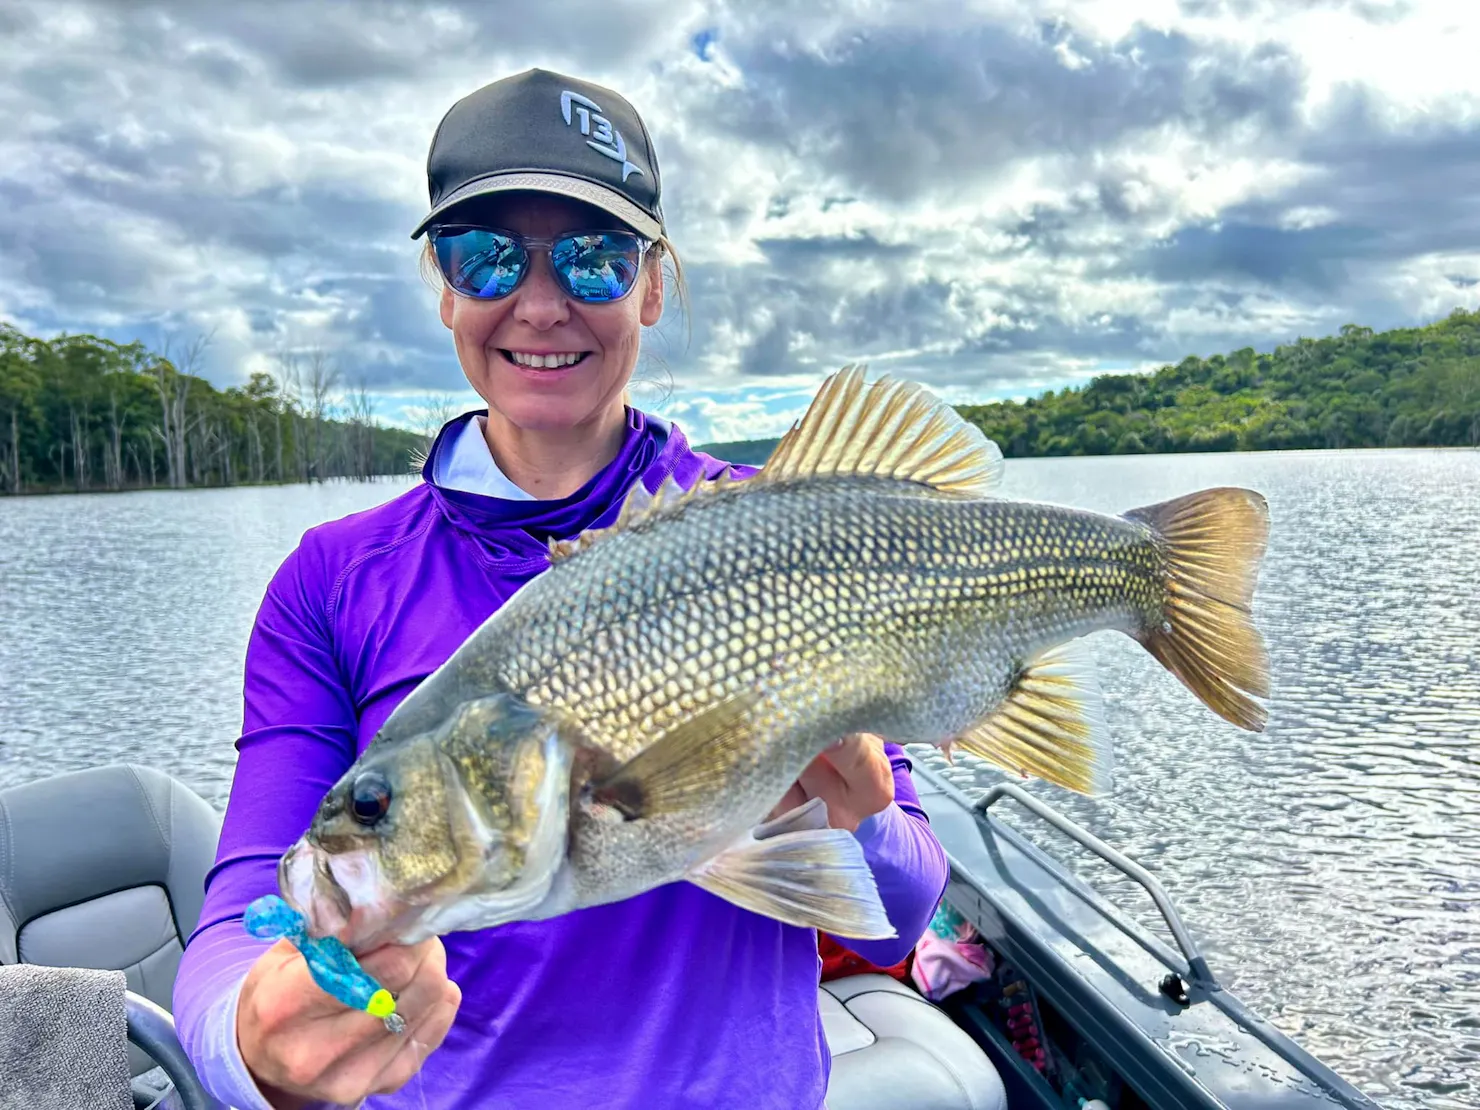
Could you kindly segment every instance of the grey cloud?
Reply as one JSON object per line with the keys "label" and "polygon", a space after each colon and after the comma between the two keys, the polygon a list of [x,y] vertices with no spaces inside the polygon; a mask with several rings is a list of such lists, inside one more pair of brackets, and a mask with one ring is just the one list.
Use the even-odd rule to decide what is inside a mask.
{"label": "grey cloud", "polygon": [[[1246,52],[1141,28],[1113,46],[1092,45],[1045,26],[1036,37],[1025,37],[1005,25],[980,24],[943,31],[918,25],[863,29],[829,44],[826,50],[806,48],[780,37],[733,44],[730,49],[749,79],[742,90],[717,92],[707,107],[711,117],[735,137],[826,168],[853,189],[899,204],[940,189],[954,191],[1019,159],[1044,154],[1082,156],[1138,133],[1173,123],[1210,139],[1224,138],[1239,124],[1278,134],[1293,127],[1304,74],[1297,60],[1277,45],[1262,45]],[[1063,45],[1085,60],[1073,69],[1055,53]]]}
{"label": "grey cloud", "polygon": [[[1308,179],[1259,202],[1234,205],[1220,213],[1217,226],[1185,226],[1165,240],[1125,256],[1124,272],[1147,273],[1169,283],[1223,279],[1248,282],[1298,295],[1342,296],[1374,268],[1429,254],[1480,251],[1480,125],[1388,126],[1365,96],[1349,91],[1340,99],[1321,128],[1294,146],[1292,153],[1313,170]],[[1287,216],[1303,209],[1323,214],[1316,226],[1285,226]]]}
{"label": "grey cloud", "polygon": [[[175,52],[181,39],[194,39],[208,50],[225,42],[267,66],[274,79],[296,88],[335,90],[393,79],[423,80],[439,66],[467,69],[471,89],[484,73],[489,81],[532,55],[562,57],[594,67],[619,65],[642,51],[675,4],[635,5],[586,0],[556,5],[525,4],[508,0],[451,0],[432,8],[395,0],[328,0],[307,4],[294,0],[255,0],[251,3],[224,4],[193,0],[164,0],[109,6],[121,28],[146,38],[145,49]],[[444,17],[457,15],[467,25],[454,29]],[[240,70],[223,66],[228,80]]]}
{"label": "grey cloud", "polygon": [[1288,229],[1239,223],[1225,223],[1218,227],[1185,227],[1167,242],[1156,244],[1138,253],[1127,263],[1130,270],[1148,273],[1165,282],[1173,283],[1216,278],[1248,279],[1270,286],[1291,287],[1302,286],[1316,294],[1329,294],[1346,281],[1345,263],[1351,259],[1371,255],[1379,242],[1375,231],[1349,226],[1330,225],[1305,229]]}
{"label": "grey cloud", "polygon": [[11,35],[17,35],[21,32],[31,30],[37,22],[37,16],[31,10],[17,6],[0,6],[0,37]]}
{"label": "grey cloud", "polygon": [[[665,323],[667,368],[691,385],[716,355],[732,358],[740,381],[772,383],[859,357],[933,382],[993,390],[1063,377],[1066,360],[1138,362],[1286,340],[1261,321],[1294,319],[1312,335],[1347,322],[1406,323],[1393,269],[1425,254],[1480,253],[1480,132],[1460,123],[1391,131],[1380,106],[1349,90],[1314,130],[1298,114],[1305,78],[1294,44],[1239,45],[1137,28],[1117,43],[1088,43],[1067,22],[1013,23],[942,7],[689,3],[614,4],[600,0],[546,7],[453,0],[436,11],[388,0],[230,4],[178,1],[82,5],[101,25],[96,38],[43,46],[50,8],[4,4],[0,22],[0,109],[21,124],[0,138],[26,172],[0,170],[0,313],[25,305],[29,327],[101,331],[117,339],[151,338],[239,309],[245,333],[212,348],[211,373],[229,382],[248,353],[319,344],[373,388],[435,390],[464,384],[405,231],[421,210],[406,189],[347,177],[339,162],[370,149],[419,164],[444,97],[533,64],[569,68],[629,91],[651,121],[663,159],[668,217],[681,251],[701,235],[741,240],[743,260],[693,265],[694,341]],[[1296,186],[1189,220],[1180,181],[1159,181],[1137,156],[1171,137],[1231,159],[1276,156],[1306,169]],[[957,265],[944,232],[919,230],[934,202],[953,204],[972,236],[971,265]],[[971,214],[973,192],[1023,167],[1037,183],[1023,201]],[[242,133],[281,153],[282,166],[257,176],[232,145]],[[1457,299],[1473,296],[1474,267],[1460,257],[1440,268]],[[709,81],[698,56],[707,53],[739,68],[732,79]],[[1183,0],[1210,15],[1237,15],[1244,0]],[[1104,313],[1091,306],[1112,282],[1135,286],[1134,307],[1107,295]],[[827,232],[854,204],[869,231]],[[1353,0],[1345,6],[1365,18],[1388,17],[1397,7]],[[1180,335],[1170,320],[1191,315],[1200,331]],[[1290,219],[1301,208],[1323,213],[1312,227]],[[714,48],[701,52],[690,36],[708,28]],[[870,221],[881,207],[898,221],[885,230]]]}
{"label": "grey cloud", "polygon": [[773,264],[784,270],[799,266],[811,266],[821,262],[840,260],[861,264],[894,265],[917,254],[920,248],[911,243],[886,243],[867,233],[851,236],[780,238],[762,238],[755,240],[755,244]]}

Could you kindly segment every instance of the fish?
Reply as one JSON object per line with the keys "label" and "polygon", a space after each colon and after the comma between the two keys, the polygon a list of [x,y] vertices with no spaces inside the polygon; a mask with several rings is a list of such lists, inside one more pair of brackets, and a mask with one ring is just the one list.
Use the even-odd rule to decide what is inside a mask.
{"label": "fish", "polygon": [[999,496],[1005,460],[991,439],[920,385],[850,366],[830,376],[757,474],[648,488],[638,481],[611,524],[550,544],[550,566],[524,585],[394,710],[357,761],[327,793],[307,830],[279,861],[279,889],[313,935],[334,935],[355,950],[519,921],[537,921],[687,881],[749,912],[855,939],[896,936],[856,835],[830,825],[822,798],[772,816],[804,767],[839,738],[855,734],[970,753],[1006,771],[1090,795],[1108,789],[1113,760],[1095,668],[1082,637],[1106,629],[1130,635],[1215,714],[1249,732],[1265,728],[1270,660],[1251,608],[1269,528],[1268,503],[1255,490],[1210,488],[1116,516]]}

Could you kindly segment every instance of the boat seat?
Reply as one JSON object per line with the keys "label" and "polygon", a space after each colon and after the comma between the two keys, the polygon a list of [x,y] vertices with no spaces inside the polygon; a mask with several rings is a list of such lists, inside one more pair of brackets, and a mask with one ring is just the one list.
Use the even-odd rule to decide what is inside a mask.
{"label": "boat seat", "polygon": [[1006,1110],[1004,1084],[978,1044],[928,999],[892,978],[879,974],[859,974],[821,983],[819,1004],[832,1062],[825,1110]]}
{"label": "boat seat", "polygon": [[[220,831],[220,817],[210,805],[183,784],[152,768],[120,764],[65,774],[0,791],[0,962],[124,971],[128,989],[170,1011],[177,968],[202,907],[206,873],[213,863]],[[156,1064],[130,1044],[130,1068],[135,1077],[152,1070]]]}

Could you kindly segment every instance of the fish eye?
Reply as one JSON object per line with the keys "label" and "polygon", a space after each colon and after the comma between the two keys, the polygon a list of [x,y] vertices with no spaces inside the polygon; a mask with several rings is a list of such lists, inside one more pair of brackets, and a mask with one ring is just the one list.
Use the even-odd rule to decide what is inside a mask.
{"label": "fish eye", "polygon": [[349,810],[356,823],[372,827],[385,816],[391,801],[391,788],[384,776],[377,771],[367,771],[356,778],[352,785]]}

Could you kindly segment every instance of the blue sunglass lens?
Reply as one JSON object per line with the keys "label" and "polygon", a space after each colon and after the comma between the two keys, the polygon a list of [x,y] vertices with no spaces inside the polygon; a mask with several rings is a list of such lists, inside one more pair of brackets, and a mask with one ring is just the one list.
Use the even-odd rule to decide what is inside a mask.
{"label": "blue sunglass lens", "polygon": [[518,283],[528,260],[527,254],[512,237],[486,229],[469,229],[457,232],[443,232],[435,235],[434,246],[443,275],[454,289],[472,297],[494,299],[508,295]]}
{"label": "blue sunglass lens", "polygon": [[[562,287],[572,298],[589,303],[602,303],[621,299],[632,290],[639,274],[643,243],[634,235],[621,232],[596,232],[562,237],[554,242],[550,255],[552,267]],[[479,228],[447,229],[436,231],[433,241],[440,269],[453,290],[478,299],[497,299],[508,295],[520,284],[530,257],[518,239],[500,232]]]}
{"label": "blue sunglass lens", "polygon": [[593,233],[562,238],[555,243],[551,255],[553,267],[570,294],[575,298],[589,303],[600,303],[619,299],[629,293],[635,284],[640,267],[641,247],[637,237],[622,233]]}

